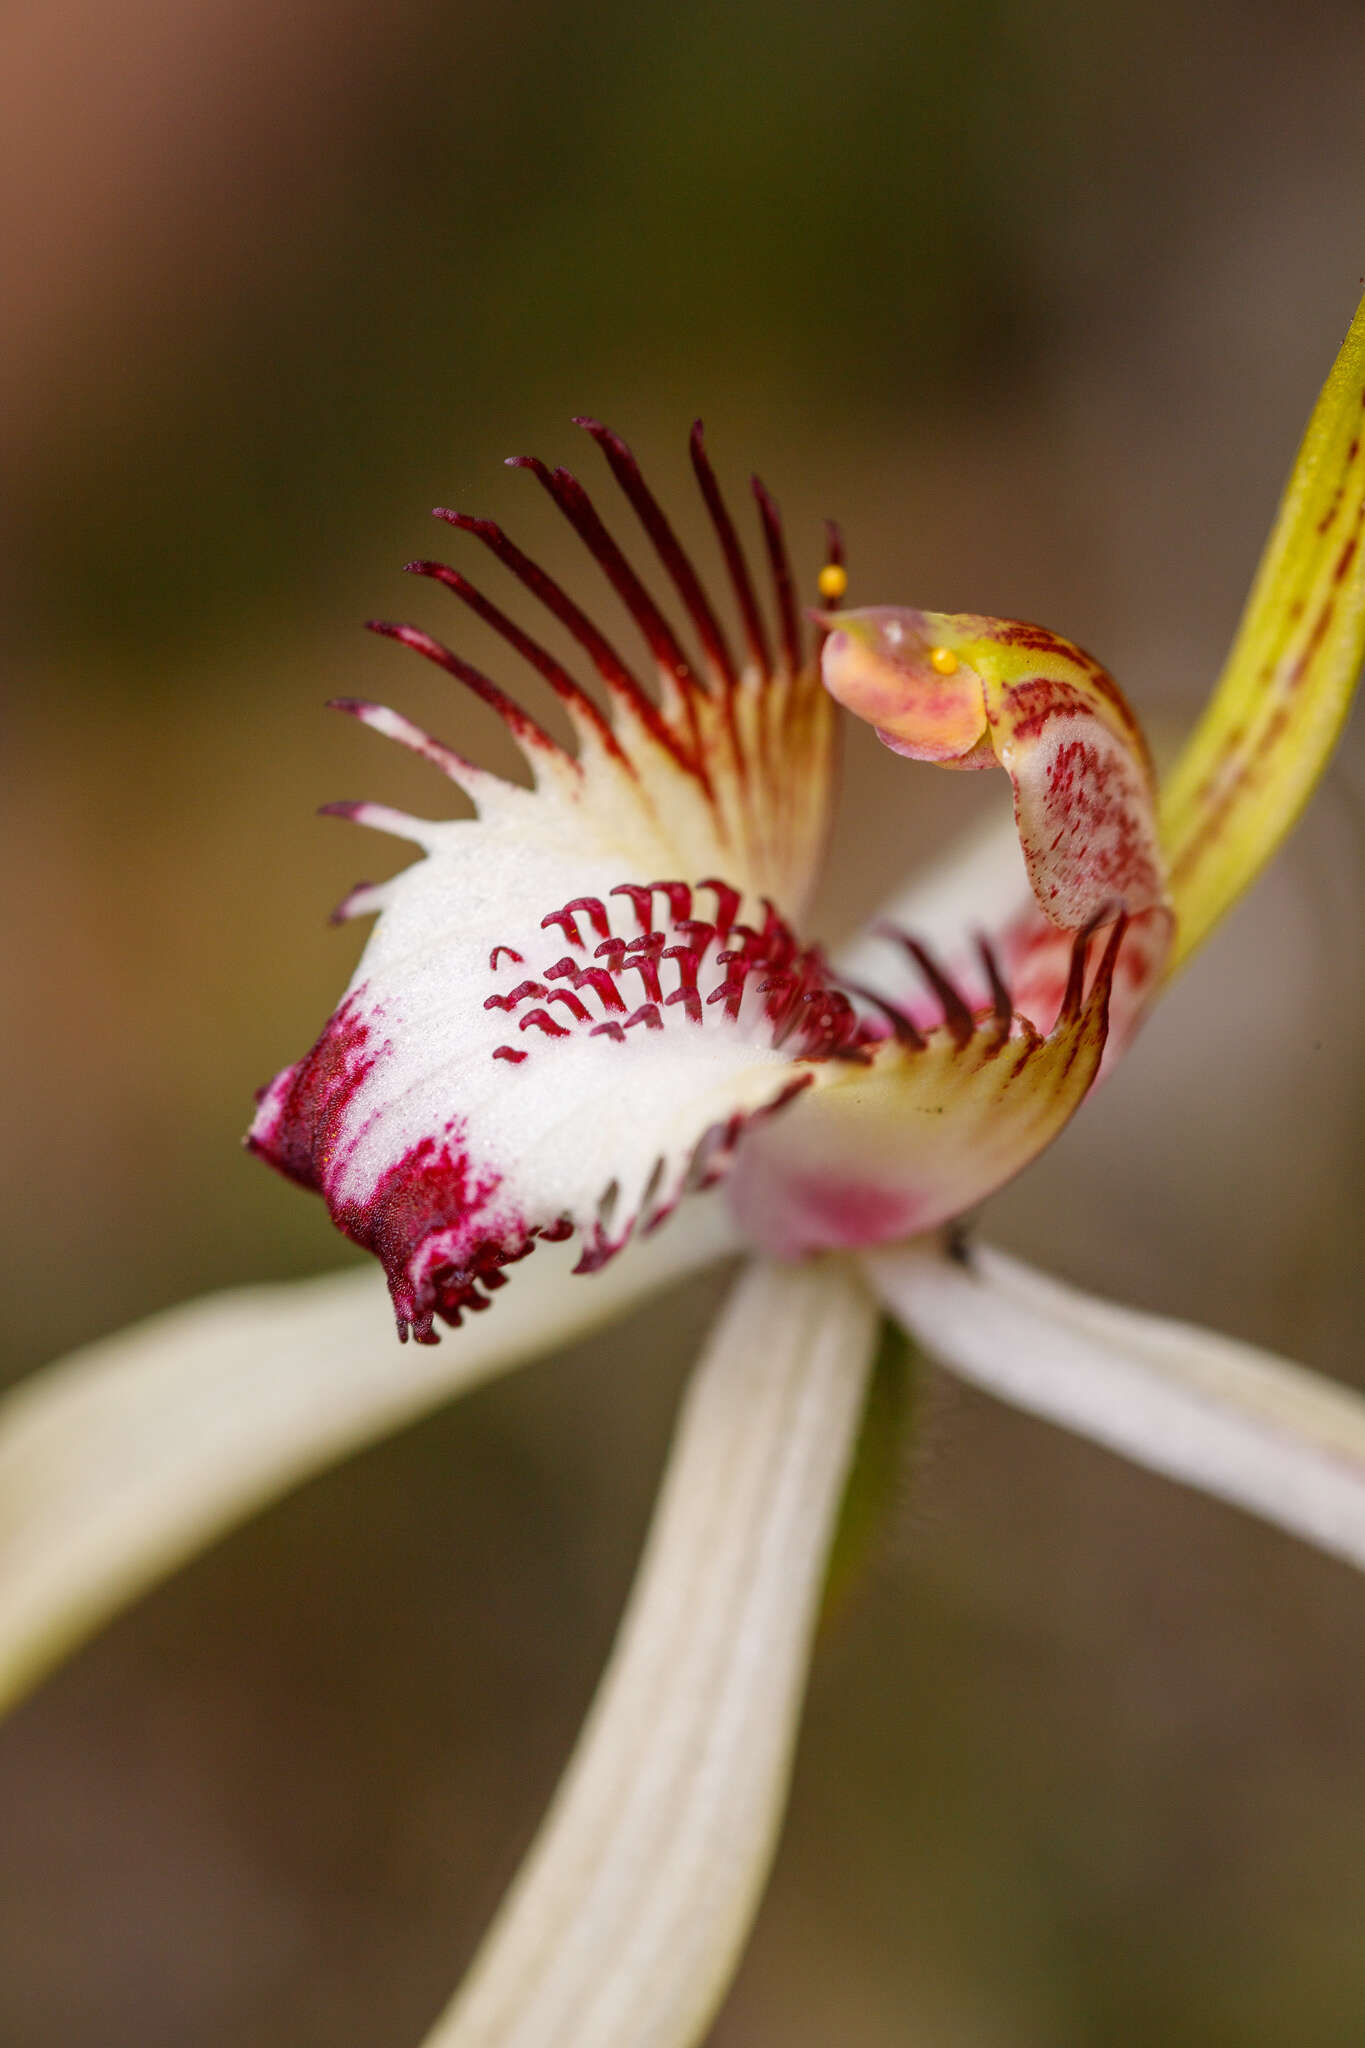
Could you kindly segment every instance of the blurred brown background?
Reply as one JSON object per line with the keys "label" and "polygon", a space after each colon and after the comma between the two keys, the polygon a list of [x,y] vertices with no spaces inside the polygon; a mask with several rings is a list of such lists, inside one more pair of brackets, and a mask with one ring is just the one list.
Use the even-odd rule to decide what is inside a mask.
{"label": "blurred brown background", "polygon": [[[733,491],[756,462],[778,494],[808,580],[825,512],[846,523],[856,597],[1043,617],[1108,659],[1159,736],[1180,731],[1216,669],[1294,444],[1365,270],[1365,12],[1341,0],[1209,10],[984,0],[599,7],[45,0],[0,18],[0,465],[3,469],[6,1076],[0,1156],[8,1372],[201,1288],[327,1267],[344,1255],[319,1209],[237,1150],[254,1087],[312,1039],[362,940],[322,921],[352,879],[400,856],[311,814],[338,794],[440,802],[424,772],[317,707],[337,689],[394,700],[462,746],[497,742],[440,678],[357,629],[369,612],[459,623],[400,563],[448,544],[424,516],[437,501],[494,513],[559,568],[573,556],[531,483],[496,466],[526,447],[597,474],[568,414],[601,411],[676,497],[696,411]],[[1344,2048],[1365,2039],[1365,1594],[1346,1569],[978,1398],[939,1384],[887,1556],[817,1664],[789,1828],[755,1943],[714,2037],[718,2048]],[[7,2048],[357,2048],[416,2041],[445,1998],[550,1789],[611,1638],[685,1367],[716,1289],[688,1296],[478,1397],[307,1488],[130,1613],[27,1705],[0,1739],[0,2039]],[[1293,851],[1208,949],[1102,1099],[986,1219],[996,1238],[1097,1289],[1213,1323],[1359,1380],[1364,749],[1358,731]],[[996,791],[900,765],[857,734],[823,913],[832,933]]]}

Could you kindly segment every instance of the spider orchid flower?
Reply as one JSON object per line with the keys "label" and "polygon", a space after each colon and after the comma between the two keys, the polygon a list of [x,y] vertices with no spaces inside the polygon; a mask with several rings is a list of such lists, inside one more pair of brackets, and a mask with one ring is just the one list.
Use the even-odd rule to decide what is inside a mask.
{"label": "spider orchid flower", "polygon": [[[766,605],[697,428],[691,457],[730,602],[715,602],[623,441],[584,419],[648,544],[667,606],[643,581],[574,476],[525,459],[639,628],[656,680],[648,689],[583,608],[487,519],[437,514],[488,552],[578,646],[598,695],[453,566],[410,563],[488,625],[557,697],[575,740],[566,748],[498,685],[416,626],[376,627],[445,670],[499,715],[527,761],[530,787],[499,779],[387,708],[348,699],[339,708],[424,757],[469,800],[474,816],[421,821],[370,802],[329,808],[413,842],[425,856],[385,883],[356,888],[338,914],[379,916],[350,988],[314,1048],[263,1091],[249,1146],[326,1203],[338,1227],[382,1264],[401,1351],[371,1272],[224,1296],[159,1318],[38,1374],[0,1409],[0,1697],[13,1698],[118,1605],[254,1507],[358,1444],[736,1249],[751,1254],[695,1371],[633,1597],[588,1723],[549,1817],[431,2048],[684,2048],[705,2033],[742,1944],[774,1849],[815,1618],[884,1317],[953,1370],[1171,1476],[1214,1492],[1357,1564],[1365,1564],[1365,1400],[1246,1346],[1086,1298],[982,1247],[965,1252],[952,1226],[1056,1137],[1170,979],[1280,844],[1321,774],[1350,703],[1365,637],[1365,305],[1316,408],[1225,672],[1171,780],[1159,791],[1138,721],[1110,675],[1074,643],[1035,625],[888,605],[840,611],[848,580],[834,531],[815,610],[803,621],[774,503],[756,483]],[[840,706],[911,762],[1006,772],[1014,801],[1007,861],[994,843],[899,899],[867,934],[828,956],[807,928],[832,802]]]}

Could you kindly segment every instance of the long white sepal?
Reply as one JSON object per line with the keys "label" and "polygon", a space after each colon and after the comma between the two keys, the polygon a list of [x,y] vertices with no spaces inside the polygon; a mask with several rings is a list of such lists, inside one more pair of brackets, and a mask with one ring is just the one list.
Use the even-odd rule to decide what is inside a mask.
{"label": "long white sepal", "polygon": [[697,1370],[683,1409],[654,1523],[615,1649],[573,1759],[541,1831],[457,1998],[427,2040],[427,2048],[681,2048],[699,2041],[725,1989],[757,1904],[778,1832],[824,1565],[866,1390],[879,1318],[852,1264],[825,1259],[795,1270],[756,1262],[738,1283]]}
{"label": "long white sepal", "polygon": [[1100,1301],[1068,1288],[989,1248],[974,1246],[965,1266],[928,1245],[869,1255],[865,1270],[888,1310],[945,1366],[1004,1400],[1061,1424],[1159,1472],[1227,1500],[1358,1566],[1365,1566],[1365,1397],[1289,1362],[1217,1334]]}
{"label": "long white sepal", "polygon": [[733,1229],[713,1198],[697,1198],[669,1230],[633,1245],[601,1275],[572,1278],[573,1245],[546,1245],[488,1312],[435,1348],[399,1345],[381,1275],[370,1267],[321,1279],[227,1292],[166,1312],[37,1372],[0,1398],[0,1708],[8,1706],[112,1613],[241,1519],[337,1459],[484,1379],[580,1335],[669,1281],[731,1250]]}

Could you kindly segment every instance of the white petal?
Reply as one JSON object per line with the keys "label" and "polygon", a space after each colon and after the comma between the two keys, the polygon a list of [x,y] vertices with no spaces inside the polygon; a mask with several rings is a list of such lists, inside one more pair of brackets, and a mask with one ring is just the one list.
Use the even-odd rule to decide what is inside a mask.
{"label": "white petal", "polygon": [[865,1269],[887,1307],[944,1365],[1003,1399],[1094,1439],[1141,1464],[1241,1506],[1349,1561],[1365,1567],[1365,1399],[1294,1364],[1224,1337],[1094,1299],[1043,1277],[998,1252],[974,1245],[969,1264],[957,1263],[935,1248],[919,1246],[868,1256]]}
{"label": "white petal", "polygon": [[457,1999],[429,2038],[427,2048],[679,2048],[698,2042],[722,1996],[754,1912],[775,1845],[826,1554],[864,1398],[877,1315],[852,1266],[827,1260],[795,1270],[755,1264],[736,1287],[687,1396],[657,1513],[618,1642],[573,1760],[543,1828]]}
{"label": "white petal", "polygon": [[227,1292],[165,1313],[39,1371],[0,1399],[0,1707],[10,1703],[108,1616],[236,1522],[326,1465],[473,1385],[614,1316],[634,1300],[729,1249],[726,1220],[713,1201],[694,1202],[676,1231],[642,1242],[599,1277],[570,1280],[568,1247],[548,1245],[495,1313],[477,1318],[438,1349],[398,1345],[381,1276],[370,1268],[321,1279]]}

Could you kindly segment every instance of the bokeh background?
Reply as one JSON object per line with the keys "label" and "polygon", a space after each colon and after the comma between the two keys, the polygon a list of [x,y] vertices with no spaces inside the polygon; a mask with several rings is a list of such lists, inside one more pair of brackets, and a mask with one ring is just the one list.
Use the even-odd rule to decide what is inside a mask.
{"label": "bokeh background", "polygon": [[[1168,746],[1214,675],[1296,439],[1365,271],[1365,11],[1346,0],[1100,9],[1071,0],[727,0],[727,5],[208,0],[43,0],[0,20],[0,469],[4,470],[4,1080],[0,1166],[6,1374],[202,1288],[323,1269],[346,1256],[315,1205],[238,1151],[253,1088],[312,1040],[362,941],[323,916],[354,878],[400,856],[311,813],[339,794],[439,802],[423,771],[318,708],[336,690],[397,700],[457,744],[496,754],[499,736],[433,672],[358,629],[368,613],[459,623],[398,565],[437,546],[430,504],[489,511],[566,574],[573,555],[533,483],[497,466],[524,448],[594,470],[569,414],[602,412],[686,502],[684,432],[698,411],[733,495],[759,463],[811,578],[826,512],[846,524],[856,597],[1041,617],[1099,651]],[[862,1596],[820,1649],[779,1866],[715,2048],[1342,2048],[1365,2039],[1365,1597],[1345,1567],[935,1379],[893,1529]],[[0,1737],[0,2038],[8,2048],[369,2048],[418,2040],[469,1954],[566,1755],[627,1587],[680,1385],[719,1280],[473,1398],[307,1487],[125,1616],[26,1705]],[[1290,855],[1232,918],[1076,1129],[986,1217],[996,1238],[1101,1291],[1212,1323],[1359,1381],[1364,748],[1357,731]],[[901,765],[856,733],[821,923],[833,935],[1000,790]]]}

